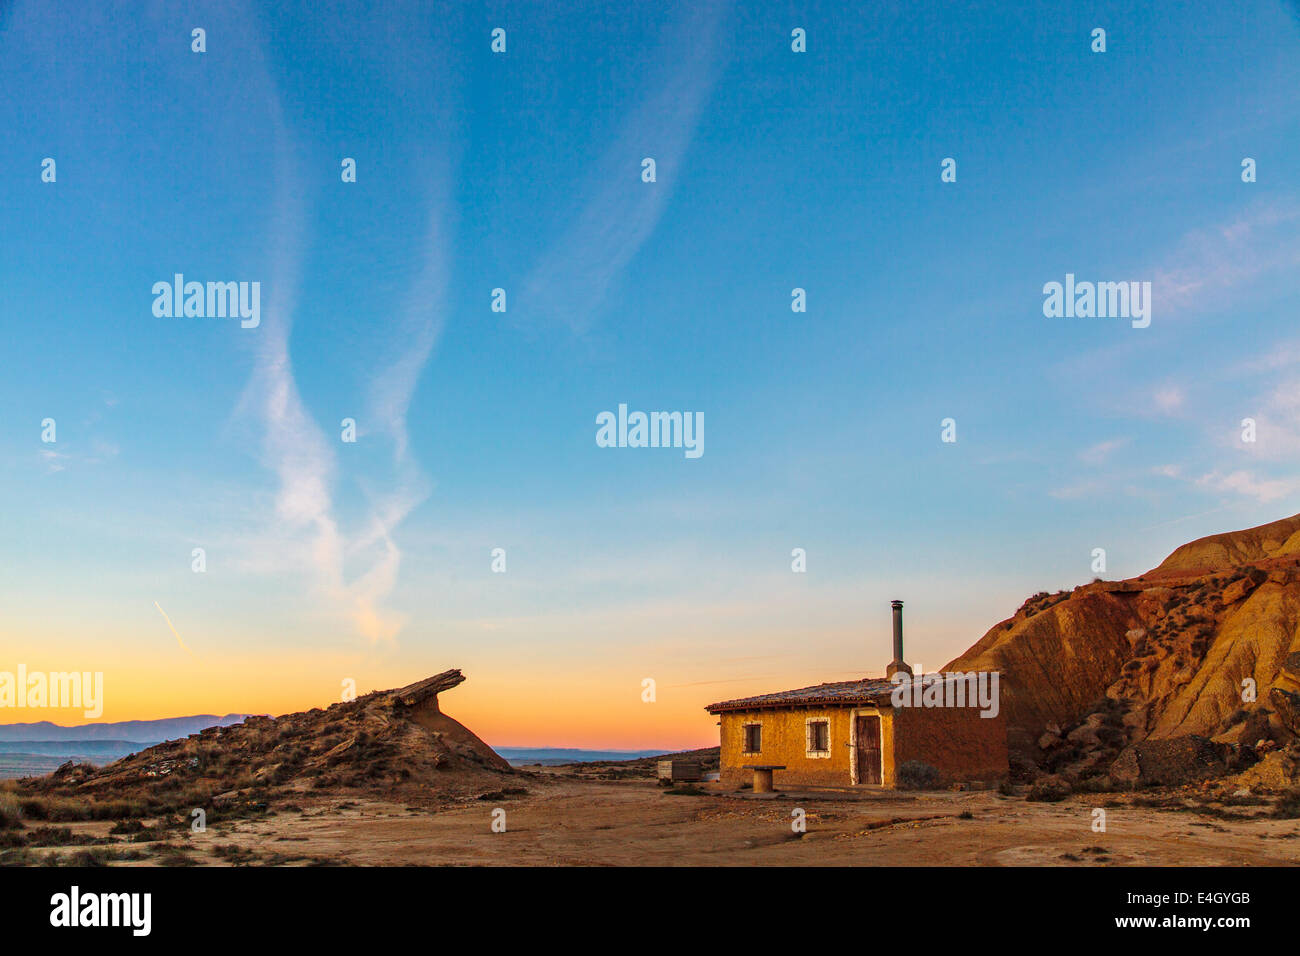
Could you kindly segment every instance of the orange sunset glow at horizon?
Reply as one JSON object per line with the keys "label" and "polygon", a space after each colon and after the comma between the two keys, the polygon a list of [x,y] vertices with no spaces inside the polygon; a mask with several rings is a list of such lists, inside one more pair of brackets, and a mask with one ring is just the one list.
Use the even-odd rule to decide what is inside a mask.
{"label": "orange sunset glow at horizon", "polygon": [[[155,647],[147,653],[109,635],[74,643],[50,634],[42,653],[29,653],[23,662],[29,672],[70,670],[68,660],[104,676],[102,713],[92,720],[76,708],[0,708],[0,724],[46,721],[65,726],[203,715],[260,714],[275,716],[321,708],[342,701],[345,681],[354,681],[357,695],[405,686],[452,667],[463,669],[466,683],[441,695],[440,707],[491,745],[506,747],[564,747],[598,750],[685,750],[718,745],[716,719],[703,709],[709,702],[882,673],[889,654],[888,606],[878,610],[868,629],[825,622],[821,636],[796,642],[771,621],[730,635],[720,628],[713,641],[732,653],[700,652],[698,641],[683,636],[577,652],[543,639],[502,653],[488,631],[454,641],[463,651],[421,649],[418,642],[360,647],[341,640],[326,650],[259,649],[260,635],[252,633],[222,652],[212,635],[199,631],[181,644],[170,621],[143,616],[156,635]],[[927,620],[923,614],[910,654],[921,666],[938,667],[973,642],[958,621]],[[947,633],[941,642],[921,638],[919,627]],[[654,681],[654,701],[644,701],[643,681]],[[115,644],[121,650],[109,655],[102,648]],[[0,662],[0,670],[13,669],[14,663]]]}

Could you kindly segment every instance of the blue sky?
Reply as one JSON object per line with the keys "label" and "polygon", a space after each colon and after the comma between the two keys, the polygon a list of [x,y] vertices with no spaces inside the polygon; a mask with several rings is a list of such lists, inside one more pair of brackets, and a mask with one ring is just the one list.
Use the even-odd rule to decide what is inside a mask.
{"label": "blue sky", "polygon": [[[14,660],[107,671],[105,719],[311,707],[335,699],[341,677],[384,688],[458,665],[470,676],[451,710],[496,744],[669,746],[709,742],[708,701],[881,670],[888,657],[888,599],[907,600],[909,657],[937,668],[1034,592],[1090,581],[1093,548],[1107,549],[1107,578],[1140,574],[1185,540],[1296,513],[1299,450],[1300,18],[1295,6],[1003,4],[483,4],[434,10],[428,5],[146,4],[133,11],[67,13],[25,2],[0,4],[0,335],[6,360],[0,383],[0,560],[7,570],[0,635]],[[1153,282],[1153,322],[1044,318],[1042,285],[1065,277]],[[153,316],[151,285],[178,272],[197,280],[261,282],[263,323]],[[703,412],[706,452],[596,447],[595,416],[618,407]],[[357,183],[340,181],[341,158],[357,159]],[[790,572],[794,547],[807,549],[808,573]],[[643,677],[660,687],[653,708],[640,701]],[[492,28],[507,30],[507,53],[490,52]],[[1258,182],[1241,182],[1242,157],[1257,160]],[[1258,442],[1241,442],[1242,418],[1257,419]],[[957,182],[940,183],[943,158],[957,159]],[[494,547],[507,549],[507,573],[490,572]],[[792,288],[807,290],[807,313],[790,311]],[[345,417],[358,421],[359,441],[339,441]],[[206,549],[208,571],[191,572],[192,548]],[[193,27],[206,29],[207,53],[191,52]],[[44,418],[57,420],[57,443],[40,442]],[[807,30],[807,53],[791,52],[793,28]],[[1107,30],[1107,52],[1090,51],[1093,28]],[[939,441],[945,417],[957,420],[957,442]],[[489,309],[495,287],[507,290],[507,313]],[[657,182],[640,180],[645,156],[657,159]],[[57,182],[41,182],[43,158],[57,160]],[[153,602],[185,638],[179,648]]]}

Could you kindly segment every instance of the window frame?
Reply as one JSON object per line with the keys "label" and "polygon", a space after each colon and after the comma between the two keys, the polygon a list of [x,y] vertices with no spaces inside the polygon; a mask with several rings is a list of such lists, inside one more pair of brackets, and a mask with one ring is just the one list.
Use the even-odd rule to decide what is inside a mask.
{"label": "window frame", "polygon": [[[745,756],[754,756],[761,755],[762,749],[762,721],[746,721],[742,725],[741,753]],[[750,749],[751,742],[750,735],[751,728],[756,731],[758,748]]]}
{"label": "window frame", "polygon": [[[831,721],[829,716],[824,715],[806,717],[805,722],[805,756],[809,759],[830,759],[832,748]],[[821,749],[815,748],[814,729],[815,724],[825,724],[825,747]]]}

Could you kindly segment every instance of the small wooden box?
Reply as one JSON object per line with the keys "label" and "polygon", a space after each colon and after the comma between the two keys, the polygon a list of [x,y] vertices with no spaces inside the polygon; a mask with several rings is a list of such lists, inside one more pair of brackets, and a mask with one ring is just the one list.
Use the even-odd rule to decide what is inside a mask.
{"label": "small wooden box", "polygon": [[692,760],[666,759],[657,762],[658,778],[662,780],[675,781],[699,781],[702,777],[700,762]]}

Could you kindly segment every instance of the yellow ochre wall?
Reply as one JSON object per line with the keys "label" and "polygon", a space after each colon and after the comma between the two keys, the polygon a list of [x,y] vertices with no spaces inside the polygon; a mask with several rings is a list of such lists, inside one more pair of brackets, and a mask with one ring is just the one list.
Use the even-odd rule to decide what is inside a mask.
{"label": "yellow ochre wall", "polygon": [[[808,786],[848,787],[852,785],[852,727],[854,714],[877,714],[881,717],[883,787],[896,786],[896,767],[906,760],[919,760],[939,769],[941,786],[957,781],[980,782],[991,786],[1007,774],[1006,718],[981,718],[974,708],[882,708],[846,707],[739,711],[720,713],[721,781],[724,786],[737,788],[752,781],[753,772],[742,768],[747,764],[783,765],[787,769],[774,772],[775,787]],[[812,718],[829,720],[829,757],[808,757],[806,750],[806,720]],[[762,725],[762,751],[757,755],[743,754],[743,726],[753,721]]]}
{"label": "yellow ochre wall", "polygon": [[[721,781],[725,786],[736,787],[752,781],[753,771],[741,769],[747,764],[784,765],[787,769],[775,773],[775,786],[847,786],[851,785],[852,749],[850,745],[853,709],[846,707],[820,709],[768,710],[726,712],[720,715]],[[808,757],[806,750],[806,721],[810,718],[829,720],[829,757]],[[892,745],[892,717],[889,709],[882,709],[882,769],[886,785],[892,786],[893,776]],[[762,752],[756,755],[743,754],[743,726],[748,723],[762,723]],[[874,709],[860,708],[861,713],[876,713]]]}

